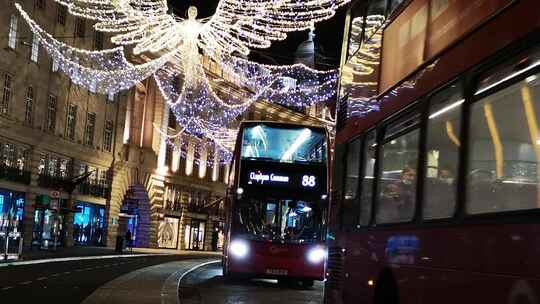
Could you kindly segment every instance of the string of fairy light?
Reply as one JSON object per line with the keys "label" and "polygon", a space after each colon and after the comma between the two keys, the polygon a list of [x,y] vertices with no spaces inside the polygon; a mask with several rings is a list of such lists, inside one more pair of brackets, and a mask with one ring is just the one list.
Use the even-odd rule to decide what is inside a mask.
{"label": "string of fairy light", "polygon": [[[302,107],[325,102],[335,97],[338,77],[337,71],[318,71],[303,65],[273,66],[256,63],[235,56],[235,54],[248,55],[250,48],[268,48],[273,41],[286,39],[288,32],[309,29],[317,22],[331,18],[339,7],[350,0],[220,0],[214,16],[197,20],[197,10],[194,6],[188,9],[187,18],[181,18],[170,13],[165,0],[54,0],[59,4],[67,6],[69,14],[94,21],[94,30],[109,34],[115,47],[107,50],[91,51],[77,48],[59,41],[40,27],[26,12],[19,3],[15,5],[37,39],[62,72],[76,84],[96,93],[111,95],[130,88],[152,75],[161,93],[183,131],[171,135],[161,129],[160,133],[168,143],[174,144],[183,133],[200,139],[201,146],[210,141],[225,162],[229,159],[237,131],[234,127],[234,120],[255,102],[262,99],[287,106]],[[210,79],[202,63],[204,57],[213,62],[231,79],[241,86],[240,93],[225,92]],[[147,63],[133,64],[127,60],[126,53],[145,56]]]}

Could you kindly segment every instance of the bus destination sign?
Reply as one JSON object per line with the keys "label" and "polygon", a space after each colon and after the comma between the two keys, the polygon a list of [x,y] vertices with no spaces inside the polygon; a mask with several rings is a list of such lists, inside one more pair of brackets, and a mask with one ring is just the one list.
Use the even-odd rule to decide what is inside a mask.
{"label": "bus destination sign", "polygon": [[[264,173],[260,171],[251,171],[249,174],[249,179],[247,183],[251,185],[252,184],[258,184],[262,185],[266,183],[267,184],[277,183],[278,184],[289,184],[292,180],[289,176],[285,175],[281,175],[273,173]],[[312,188],[316,187],[317,183],[317,177],[314,175],[302,175],[300,181],[300,187]]]}

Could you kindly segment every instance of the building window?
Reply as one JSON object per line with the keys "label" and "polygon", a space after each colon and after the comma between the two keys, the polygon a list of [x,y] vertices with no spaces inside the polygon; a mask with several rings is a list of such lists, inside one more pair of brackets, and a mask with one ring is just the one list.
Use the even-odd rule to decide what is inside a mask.
{"label": "building window", "polygon": [[57,7],[57,23],[64,25],[66,24],[67,10],[67,9],[64,5],[58,4]]}
{"label": "building window", "polygon": [[176,117],[173,112],[172,109],[169,109],[168,122],[168,127],[175,129],[176,127]]}
{"label": "building window", "polygon": [[66,178],[71,176],[71,172],[72,164],[71,160],[67,159],[64,159],[60,158],[59,161],[58,166],[59,164],[59,176],[63,178]]}
{"label": "building window", "polygon": [[66,137],[71,140],[75,140],[76,121],[77,113],[77,105],[71,104],[70,105],[69,103],[66,124],[67,122],[66,131]]}
{"label": "building window", "polygon": [[85,145],[91,146],[93,145],[94,137],[95,126],[96,118],[96,114],[94,113],[87,113],[86,125],[85,132],[84,141]]}
{"label": "building window", "polygon": [[58,59],[54,58],[52,58],[51,71],[53,72],[57,72],[59,70],[59,66]]}
{"label": "building window", "polygon": [[94,49],[98,50],[102,50],[103,48],[103,33],[101,32],[95,31],[94,42]]}
{"label": "building window", "polygon": [[39,52],[39,40],[35,33],[33,36],[33,37],[31,53],[31,58],[30,56],[31,61],[35,62],[36,63],[38,62]]}
{"label": "building window", "polygon": [[20,147],[17,149],[16,168],[19,169],[21,171],[25,170],[26,166],[26,160],[28,159],[29,155],[29,149],[25,147]]}
{"label": "building window", "polygon": [[9,105],[12,93],[12,79],[11,75],[7,74],[6,73],[4,80],[4,87],[3,91],[2,102],[0,106],[0,114],[6,114],[8,113]]}
{"label": "building window", "polygon": [[25,121],[28,125],[32,123],[33,113],[33,106],[34,94],[33,89],[32,87],[28,87],[26,96],[25,101]]}
{"label": "building window", "polygon": [[101,169],[99,173],[99,185],[104,186],[108,186],[108,171],[103,169]]}
{"label": "building window", "polygon": [[48,99],[47,108],[47,121],[46,130],[50,132],[54,133],[56,124],[56,114],[57,100],[56,96],[52,95],[49,95]]}
{"label": "building window", "polygon": [[0,147],[1,151],[0,156],[0,164],[7,167],[14,167],[15,163],[15,147],[13,144],[7,143],[3,143]]}
{"label": "building window", "polygon": [[113,121],[111,120],[107,120],[105,123],[104,135],[103,144],[103,149],[108,152],[111,152],[112,148],[113,127]]}
{"label": "building window", "polygon": [[85,35],[85,20],[81,18],[77,18],[75,22],[75,37],[84,37]]}
{"label": "building window", "polygon": [[35,0],[35,4],[36,8],[44,10],[46,6],[46,4],[45,0]]}
{"label": "building window", "polygon": [[59,158],[58,158],[54,156],[50,156],[49,155],[48,160],[46,163],[46,173],[48,176],[55,177],[59,175]]}
{"label": "building window", "polygon": [[166,145],[165,160],[165,165],[170,168],[172,167],[173,149],[173,147],[169,144]]}
{"label": "building window", "polygon": [[17,23],[18,21],[17,16],[13,15],[11,17],[9,34],[8,39],[8,46],[12,49],[16,49],[17,33]]}

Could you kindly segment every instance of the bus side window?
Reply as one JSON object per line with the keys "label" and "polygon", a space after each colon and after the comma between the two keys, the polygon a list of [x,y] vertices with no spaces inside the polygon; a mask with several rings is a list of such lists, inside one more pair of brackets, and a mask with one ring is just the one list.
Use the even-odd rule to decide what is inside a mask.
{"label": "bus side window", "polygon": [[449,218],[453,216],[455,211],[457,184],[456,180],[458,167],[458,158],[460,143],[459,137],[461,121],[460,117],[463,100],[461,85],[454,84],[439,92],[431,98],[429,116],[427,124],[425,173],[424,181],[423,206],[422,214],[424,219],[438,219]]}
{"label": "bus side window", "polygon": [[[540,134],[538,122],[540,121],[540,74],[533,74],[520,81],[482,97],[471,106],[469,146],[468,156],[467,193],[466,210],[468,214],[474,214],[533,209],[540,208],[540,195],[538,186],[540,179]],[[537,49],[535,54],[529,54],[526,60],[516,60],[514,65],[508,66],[498,73],[491,73],[481,84],[476,96],[482,93],[513,76],[518,77],[530,68],[523,63],[531,64],[540,62],[540,51]]]}
{"label": "bus side window", "polygon": [[356,225],[358,210],[358,206],[357,199],[359,178],[362,137],[359,137],[352,140],[347,146],[346,169],[346,173],[344,197],[343,204],[344,202],[343,219],[343,223],[345,227],[350,228],[354,227]]}
{"label": "bus side window", "polygon": [[[386,139],[381,148],[382,164],[377,180],[378,184],[378,195],[376,215],[376,224],[407,222],[413,219],[416,201],[417,173],[417,168],[419,151],[418,147],[419,143],[420,132],[419,128],[413,125],[417,123],[413,121],[407,121],[407,132],[396,137]],[[390,125],[386,131],[390,134],[399,134],[406,130],[398,130],[397,126],[406,125],[402,123],[398,125]]]}
{"label": "bus side window", "polygon": [[372,130],[366,135],[362,152],[363,158],[362,177],[360,199],[360,211],[359,226],[362,227],[368,226],[371,218],[371,213],[373,197],[373,192],[374,170],[376,158],[376,141],[375,130]]}

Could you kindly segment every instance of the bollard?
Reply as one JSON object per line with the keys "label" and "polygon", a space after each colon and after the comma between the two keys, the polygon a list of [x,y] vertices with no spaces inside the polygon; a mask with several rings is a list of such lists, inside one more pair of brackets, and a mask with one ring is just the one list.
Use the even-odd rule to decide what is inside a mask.
{"label": "bollard", "polygon": [[19,238],[19,244],[18,255],[18,259],[22,259],[23,242],[23,235],[21,234]]}
{"label": "bollard", "polygon": [[4,258],[5,261],[8,261],[8,257],[9,243],[9,235],[10,234],[6,233],[5,241],[5,245]]}

